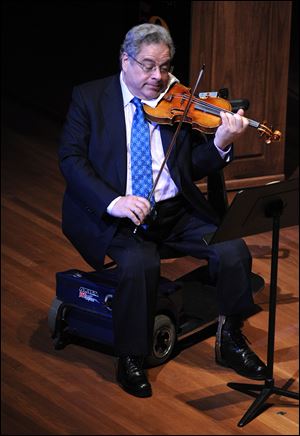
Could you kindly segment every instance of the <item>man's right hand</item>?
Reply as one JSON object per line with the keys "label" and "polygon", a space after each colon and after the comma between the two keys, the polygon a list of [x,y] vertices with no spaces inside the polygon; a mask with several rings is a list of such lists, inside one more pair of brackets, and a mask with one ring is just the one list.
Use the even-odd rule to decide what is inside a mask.
{"label": "man's right hand", "polygon": [[122,218],[128,218],[136,225],[142,224],[145,218],[150,212],[151,207],[150,203],[146,198],[133,195],[126,195],[128,196],[123,196],[119,198],[119,200],[115,203],[110,212],[111,216]]}

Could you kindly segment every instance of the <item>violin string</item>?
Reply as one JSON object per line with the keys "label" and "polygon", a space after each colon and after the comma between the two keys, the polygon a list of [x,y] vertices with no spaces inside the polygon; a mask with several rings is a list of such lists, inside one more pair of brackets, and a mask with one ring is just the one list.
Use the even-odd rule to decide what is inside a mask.
{"label": "violin string", "polygon": [[[201,107],[205,106],[207,108],[211,109],[213,115],[218,114],[222,111],[228,113],[232,114],[234,113],[230,111],[222,108],[220,109],[214,105],[211,104],[196,98],[193,98],[192,101],[193,102],[197,104]],[[181,97],[185,100],[189,97],[185,94],[175,94],[176,96]]]}

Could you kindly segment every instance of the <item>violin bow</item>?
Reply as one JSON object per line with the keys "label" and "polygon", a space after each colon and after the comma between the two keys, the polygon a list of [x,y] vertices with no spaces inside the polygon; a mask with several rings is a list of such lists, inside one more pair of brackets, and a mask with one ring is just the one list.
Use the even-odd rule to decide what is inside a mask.
{"label": "violin bow", "polygon": [[[182,126],[184,120],[190,108],[190,106],[192,102],[193,97],[201,79],[204,72],[205,66],[205,64],[203,64],[198,76],[197,80],[190,95],[186,106],[183,114],[177,126],[176,130],[170,143],[165,154],[165,157],[162,163],[159,171],[154,182],[151,190],[148,195],[147,200],[150,202],[151,199],[154,194],[154,192],[162,172],[165,165],[171,153],[177,138]],[[134,234],[136,233],[139,226],[136,226],[133,232]],[[150,212],[150,214],[152,210],[151,208]]]}

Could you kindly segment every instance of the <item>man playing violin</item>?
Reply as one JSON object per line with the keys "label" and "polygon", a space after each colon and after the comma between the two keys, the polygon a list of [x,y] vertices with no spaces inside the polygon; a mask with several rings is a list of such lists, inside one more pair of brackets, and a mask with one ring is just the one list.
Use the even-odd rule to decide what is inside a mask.
{"label": "man playing violin", "polygon": [[[89,265],[98,270],[103,268],[105,255],[109,255],[117,264],[118,284],[112,305],[115,351],[118,357],[116,380],[126,392],[139,397],[151,397],[152,389],[143,366],[144,359],[151,351],[157,288],[160,275],[159,247],[164,244],[180,253],[208,260],[210,276],[216,285],[220,315],[216,344],[216,362],[231,368],[244,377],[258,380],[266,378],[266,366],[248,346],[242,334],[243,314],[253,306],[250,277],[251,271],[251,255],[243,239],[208,245],[204,242],[203,236],[216,230],[219,223],[217,215],[194,183],[210,173],[221,169],[233,159],[233,143],[247,128],[248,122],[240,109],[236,115],[220,112],[221,124],[206,142],[202,135],[192,130],[190,125],[183,123],[174,147],[161,173],[151,199],[148,192],[140,193],[136,186],[148,170],[144,170],[136,177],[135,162],[150,156],[151,178],[155,182],[176,127],[144,120],[141,103],[156,107],[164,93],[178,80],[169,72],[175,49],[170,35],[163,27],[152,24],[142,24],[132,28],[126,35],[121,48],[121,72],[113,76],[76,86],[61,137],[59,151],[60,167],[66,182],[63,206],[62,227],[65,234]],[[150,141],[150,152],[142,152],[142,158],[135,159],[133,141],[139,147],[143,141],[142,137]],[[140,117],[142,136],[132,136],[135,111]]]}

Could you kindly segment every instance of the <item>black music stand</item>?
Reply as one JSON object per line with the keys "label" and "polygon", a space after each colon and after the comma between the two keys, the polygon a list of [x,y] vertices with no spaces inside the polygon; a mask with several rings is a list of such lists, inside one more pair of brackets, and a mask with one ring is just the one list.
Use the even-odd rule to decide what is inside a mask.
{"label": "black music stand", "polygon": [[[272,230],[272,249],[270,283],[268,338],[267,367],[267,375],[263,385],[240,383],[227,383],[229,387],[256,397],[253,403],[238,423],[240,428],[249,422],[261,412],[265,402],[272,393],[292,398],[299,399],[299,394],[275,386],[273,375],[274,351],[275,324],[276,308],[279,235],[280,227],[286,227],[297,225],[299,220],[299,205],[298,201],[299,189],[299,179],[294,179],[281,182],[274,183],[259,187],[249,188],[237,193],[219,228],[215,233],[206,236],[206,242],[210,244]],[[260,394],[254,394],[257,390]]]}

